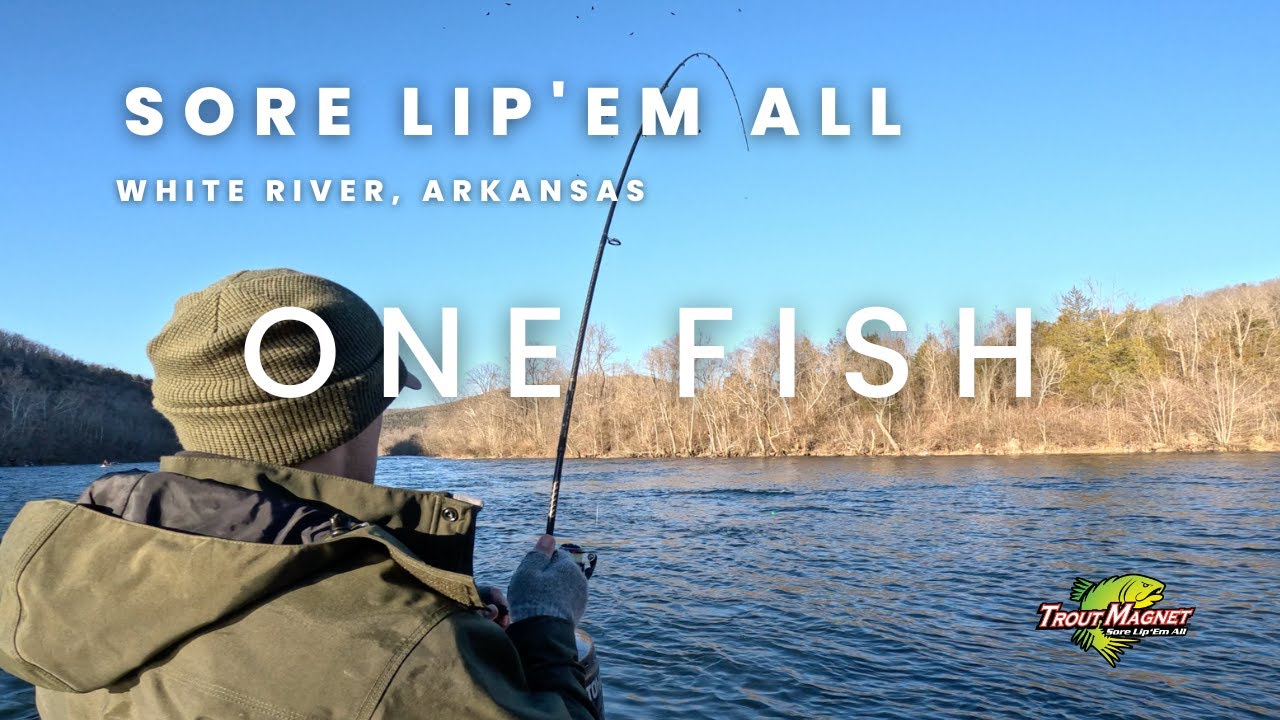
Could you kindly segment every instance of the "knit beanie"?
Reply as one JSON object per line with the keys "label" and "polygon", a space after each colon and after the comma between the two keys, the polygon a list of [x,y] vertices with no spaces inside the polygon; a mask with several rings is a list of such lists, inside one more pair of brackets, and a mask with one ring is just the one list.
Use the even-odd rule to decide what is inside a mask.
{"label": "knit beanie", "polygon": [[[286,269],[239,272],[178,300],[172,318],[147,348],[155,373],[153,406],[171,422],[185,450],[218,454],[280,466],[294,465],[342,445],[364,431],[393,401],[383,394],[383,328],[377,313],[356,294],[332,281]],[[259,387],[251,378],[245,360],[246,338],[252,326],[263,314],[281,307],[299,307],[317,314],[329,328],[335,340],[336,362],[330,378],[316,391],[298,398],[278,398]],[[261,364],[267,375],[279,384],[294,385],[308,381],[319,366],[320,346],[315,331],[303,322],[284,320],[271,327],[261,341]],[[401,387],[421,387],[400,362]]]}

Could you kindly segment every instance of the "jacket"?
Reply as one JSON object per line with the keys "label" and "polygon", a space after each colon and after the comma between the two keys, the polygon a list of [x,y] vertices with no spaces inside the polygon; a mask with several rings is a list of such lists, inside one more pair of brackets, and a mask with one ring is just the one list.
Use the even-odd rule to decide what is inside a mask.
{"label": "jacket", "polygon": [[338,477],[214,456],[182,454],[162,459],[159,473],[113,473],[94,482],[76,503],[48,499],[24,505],[0,543],[0,668],[36,685],[37,709],[45,720],[115,719],[392,720],[429,717],[586,719],[596,717],[577,656],[572,622],[547,617],[529,618],[504,629],[474,612],[484,605],[471,575],[475,519],[480,506],[448,494],[377,486]]}

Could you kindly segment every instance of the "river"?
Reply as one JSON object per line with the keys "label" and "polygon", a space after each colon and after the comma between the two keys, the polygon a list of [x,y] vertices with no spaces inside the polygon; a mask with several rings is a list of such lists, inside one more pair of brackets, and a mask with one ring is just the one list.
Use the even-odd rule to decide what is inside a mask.
{"label": "river", "polygon": [[[1131,456],[569,461],[559,519],[563,538],[598,549],[601,558],[584,627],[597,638],[610,718],[753,718],[757,717],[982,718],[1141,718],[1276,717],[1280,710],[1274,683],[1280,668],[1280,455],[1138,455]],[[477,548],[478,580],[502,585],[542,525],[551,462],[383,458],[379,482],[408,487],[454,490],[485,499]],[[1041,602],[1065,602],[1075,576],[1096,580],[1127,572],[1156,577],[1168,586],[1159,607],[1196,607],[1187,635],[1146,638],[1113,669],[1096,653],[1076,649],[1067,631],[1035,630]],[[101,471],[95,467],[0,468],[0,527],[6,526],[23,501],[37,497],[72,497]],[[34,718],[31,688],[0,672],[0,719]]]}

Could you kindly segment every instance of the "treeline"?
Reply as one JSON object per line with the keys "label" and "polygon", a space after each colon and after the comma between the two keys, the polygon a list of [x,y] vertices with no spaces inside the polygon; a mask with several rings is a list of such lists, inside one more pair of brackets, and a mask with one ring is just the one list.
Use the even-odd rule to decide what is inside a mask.
{"label": "treeline", "polygon": [[[1104,295],[1095,287],[1075,288],[1061,296],[1056,318],[1033,326],[1033,396],[1016,399],[1013,360],[978,360],[973,399],[958,396],[958,348],[953,327],[932,331],[909,348],[901,337],[875,340],[895,347],[909,359],[909,384],[892,398],[860,398],[845,383],[845,371],[861,370],[873,384],[888,380],[888,365],[851,352],[842,336],[820,344],[808,338],[797,339],[795,398],[778,397],[778,338],[776,328],[733,349],[722,362],[699,361],[696,398],[677,397],[677,346],[674,338],[646,352],[641,368],[613,362],[619,348],[604,328],[591,327],[580,377],[569,450],[572,456],[656,456],[829,455],[1173,450],[1280,449],[1280,280],[1188,296],[1143,309]],[[487,364],[469,375],[469,397],[445,404],[390,413],[383,438],[383,452],[464,457],[547,456],[553,450],[562,411],[561,399],[509,398],[505,368]],[[985,330],[984,344],[1014,344],[1013,317],[998,314]],[[530,366],[530,382],[565,384],[567,373],[563,364],[536,362]]]}
{"label": "treeline", "polygon": [[150,380],[118,370],[81,362],[19,335],[0,331],[0,465],[74,463],[97,463],[103,460],[148,460],[178,450],[177,439],[169,423],[152,408]]}

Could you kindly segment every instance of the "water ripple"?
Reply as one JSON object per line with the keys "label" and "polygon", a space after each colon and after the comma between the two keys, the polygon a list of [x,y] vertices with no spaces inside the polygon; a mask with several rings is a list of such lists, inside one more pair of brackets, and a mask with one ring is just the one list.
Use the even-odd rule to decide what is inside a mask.
{"label": "water ripple", "polygon": [[[1280,466],[1275,455],[1002,458],[570,461],[560,513],[563,538],[600,549],[601,561],[585,625],[599,643],[610,718],[846,718],[1136,718],[1277,717],[1280,706],[1267,678],[1280,677],[1280,630],[1269,613],[1280,601]],[[463,461],[387,458],[380,463],[381,482],[415,488],[447,488],[486,499],[477,551],[480,581],[501,585],[540,527],[551,465],[546,461]],[[1074,577],[1098,578],[1131,572],[1155,576],[1168,584],[1164,606],[1197,606],[1188,636],[1146,639],[1114,669],[1070,644],[1069,634],[1034,630],[1039,602],[1065,600]],[[95,468],[0,469],[0,528],[24,500],[40,493],[71,497],[98,472]],[[32,718],[29,689],[0,676],[0,718]]]}

